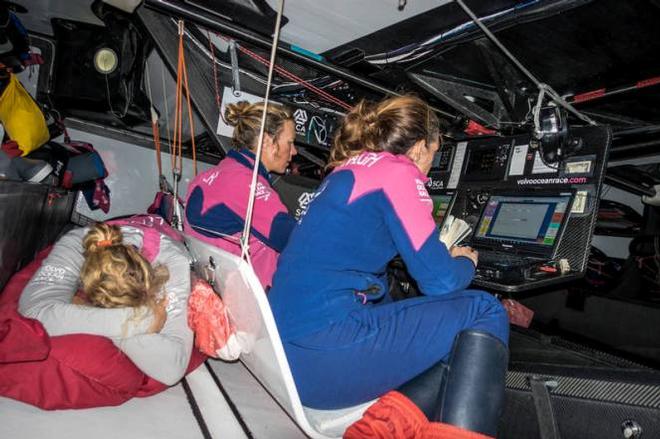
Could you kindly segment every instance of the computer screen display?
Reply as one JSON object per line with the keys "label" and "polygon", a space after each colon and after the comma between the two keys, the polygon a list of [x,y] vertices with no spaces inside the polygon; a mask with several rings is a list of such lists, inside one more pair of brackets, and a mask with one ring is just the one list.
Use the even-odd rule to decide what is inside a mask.
{"label": "computer screen display", "polygon": [[565,220],[571,200],[572,194],[555,196],[504,196],[494,195],[490,197],[486,205],[475,234],[475,238],[525,244],[533,244],[550,247],[554,245],[559,236],[559,232]]}
{"label": "computer screen display", "polygon": [[433,210],[432,214],[435,221],[440,229],[451,207],[454,194],[432,194],[431,198],[433,202]]}

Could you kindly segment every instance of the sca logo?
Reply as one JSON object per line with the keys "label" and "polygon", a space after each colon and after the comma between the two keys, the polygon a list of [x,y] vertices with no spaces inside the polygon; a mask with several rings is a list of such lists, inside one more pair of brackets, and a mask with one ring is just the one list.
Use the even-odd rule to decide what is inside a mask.
{"label": "sca logo", "polygon": [[308,120],[308,116],[306,111],[302,109],[297,109],[293,115],[295,123],[295,127],[296,133],[303,136],[306,134],[306,130],[305,126]]}
{"label": "sca logo", "polygon": [[303,192],[298,198],[298,207],[295,212],[295,216],[297,219],[304,215],[309,205],[313,200],[315,196],[314,192]]}
{"label": "sca logo", "polygon": [[434,190],[443,189],[444,185],[442,180],[430,178],[426,184],[427,188],[430,190]]}

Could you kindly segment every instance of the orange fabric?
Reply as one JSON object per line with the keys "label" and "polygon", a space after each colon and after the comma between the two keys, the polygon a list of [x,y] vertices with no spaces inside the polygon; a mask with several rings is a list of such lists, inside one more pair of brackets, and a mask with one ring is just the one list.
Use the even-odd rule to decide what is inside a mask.
{"label": "orange fabric", "polygon": [[368,409],[360,420],[349,426],[344,435],[344,439],[493,439],[484,435],[462,429],[452,425],[433,422],[429,422],[423,412],[409,399],[404,395],[395,391],[390,391],[382,397]]}
{"label": "orange fabric", "polygon": [[188,303],[188,324],[195,334],[195,345],[200,351],[209,356],[226,360],[236,360],[240,353],[240,348],[236,348],[237,344],[235,340],[235,330],[229,319],[226,307],[221,299],[206,281],[199,279],[194,279]]}
{"label": "orange fabric", "polygon": [[494,439],[476,432],[469,431],[453,425],[434,422],[433,423],[429,423],[423,431],[422,437],[425,439]]}
{"label": "orange fabric", "polygon": [[344,439],[421,439],[423,430],[428,424],[428,420],[422,411],[410,400],[401,393],[395,391],[391,391],[384,395],[366,411],[362,418],[347,429],[344,435]]}

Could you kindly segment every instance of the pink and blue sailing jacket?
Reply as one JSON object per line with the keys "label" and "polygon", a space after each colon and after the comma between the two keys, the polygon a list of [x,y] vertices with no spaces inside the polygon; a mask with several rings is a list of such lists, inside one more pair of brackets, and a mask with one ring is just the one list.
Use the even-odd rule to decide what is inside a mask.
{"label": "pink and blue sailing jacket", "polygon": [[426,177],[408,157],[384,152],[366,152],[350,159],[331,173],[320,186],[292,234],[280,260],[269,295],[269,299],[282,339],[286,342],[323,329],[348,317],[352,311],[364,309],[387,294],[386,265],[397,254],[401,255],[409,271],[424,294],[428,296],[437,296],[466,289],[473,277],[475,268],[470,259],[463,257],[452,258],[445,245],[439,241],[437,227],[432,217],[432,201],[425,187]]}
{"label": "pink and blue sailing jacket", "polygon": [[[231,150],[219,164],[194,178],[189,187],[185,213],[184,226],[186,233],[203,241],[210,243],[234,254],[240,255],[240,246],[237,241],[244,227],[255,156],[247,149],[239,151]],[[296,221],[289,214],[271,184],[271,177],[265,168],[260,163],[250,240],[250,255],[255,272],[265,290],[270,286],[279,254],[286,245]]]}

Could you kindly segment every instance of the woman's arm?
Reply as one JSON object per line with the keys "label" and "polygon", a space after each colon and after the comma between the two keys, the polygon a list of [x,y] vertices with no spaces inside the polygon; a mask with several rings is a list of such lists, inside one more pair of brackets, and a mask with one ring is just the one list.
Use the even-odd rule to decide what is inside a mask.
{"label": "woman's arm", "polygon": [[427,295],[441,295],[466,288],[473,279],[475,267],[472,261],[466,257],[452,257],[446,247],[438,238],[437,226],[432,216],[432,201],[417,169],[412,166],[398,166],[387,178],[384,189],[384,201],[383,205],[385,220],[394,242],[410,273],[417,282],[422,292]]}
{"label": "woman's arm", "polygon": [[19,311],[23,316],[39,320],[44,326],[50,336],[56,336],[77,333],[82,333],[110,337],[126,337],[147,332],[152,322],[151,311],[144,310],[143,319],[134,319],[135,309],[128,308],[105,309],[72,304],[72,299],[80,284],[80,271],[84,260],[82,242],[88,228],[79,228],[71,231],[62,237],[54,246],[50,253],[25,288],[19,300]]}
{"label": "woman's arm", "polygon": [[182,245],[162,236],[160,253],[155,263],[164,265],[169,269],[170,278],[165,287],[168,299],[167,319],[164,326],[158,334],[146,334],[123,339],[115,339],[115,344],[147,375],[167,385],[176,384],[183,376],[189,363],[193,342],[193,333],[187,325],[187,304],[190,291],[190,262],[185,249]]}

